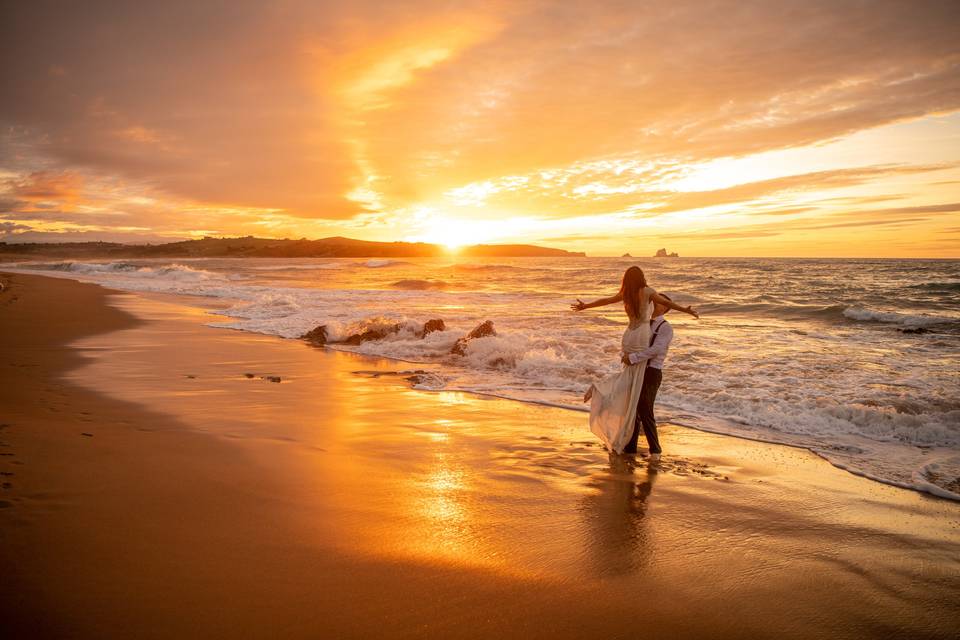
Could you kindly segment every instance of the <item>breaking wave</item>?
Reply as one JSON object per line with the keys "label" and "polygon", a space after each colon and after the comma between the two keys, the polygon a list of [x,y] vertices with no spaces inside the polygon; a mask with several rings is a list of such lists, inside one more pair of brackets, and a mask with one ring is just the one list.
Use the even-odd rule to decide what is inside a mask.
{"label": "breaking wave", "polygon": [[37,271],[45,271],[66,272],[84,275],[117,275],[125,278],[160,279],[197,282],[212,279],[221,279],[223,275],[177,263],[155,266],[147,266],[129,262],[109,262],[105,263],[87,262],[70,262],[66,261],[53,263],[20,263],[16,267]]}
{"label": "breaking wave", "polygon": [[883,312],[860,307],[851,307],[844,309],[843,314],[846,318],[863,322],[876,322],[901,325],[907,327],[928,327],[936,325],[960,323],[960,318],[954,317],[944,317],[925,314],[907,314],[889,311]]}

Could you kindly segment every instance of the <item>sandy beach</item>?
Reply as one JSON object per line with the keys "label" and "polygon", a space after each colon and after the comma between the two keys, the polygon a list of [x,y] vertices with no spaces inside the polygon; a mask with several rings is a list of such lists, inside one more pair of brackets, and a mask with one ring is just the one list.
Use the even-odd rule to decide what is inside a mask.
{"label": "sandy beach", "polygon": [[664,461],[610,457],[591,436],[581,413],[461,393],[415,391],[406,372],[429,367],[314,348],[305,343],[205,326],[208,317],[174,297],[122,294],[65,279],[5,273],[0,301],[0,473],[0,636],[12,638],[292,638],[345,637],[702,638],[952,638],[960,634],[960,504],[847,474],[807,451],[663,425]]}

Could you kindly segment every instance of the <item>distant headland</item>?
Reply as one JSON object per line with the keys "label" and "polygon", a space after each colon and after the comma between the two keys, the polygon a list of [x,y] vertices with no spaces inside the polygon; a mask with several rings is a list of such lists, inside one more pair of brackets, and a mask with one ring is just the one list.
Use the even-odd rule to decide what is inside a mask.
{"label": "distant headland", "polygon": [[[9,258],[39,256],[51,257],[92,258],[261,257],[284,258],[327,257],[438,257],[450,255],[451,251],[440,245],[426,243],[365,241],[341,237],[334,237],[312,240],[270,239],[249,236],[232,238],[205,237],[201,239],[157,244],[130,244],[99,242],[57,243],[0,243],[0,256]],[[523,244],[485,245],[481,244],[461,247],[455,250],[456,255],[468,257],[585,257],[585,253]]]}

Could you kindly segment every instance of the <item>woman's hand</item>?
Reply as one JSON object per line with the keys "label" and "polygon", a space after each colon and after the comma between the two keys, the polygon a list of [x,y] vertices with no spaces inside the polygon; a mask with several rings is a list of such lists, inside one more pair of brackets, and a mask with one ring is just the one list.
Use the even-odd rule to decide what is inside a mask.
{"label": "woman's hand", "polygon": [[688,306],[684,311],[697,319],[700,317],[698,313],[692,306]]}
{"label": "woman's hand", "polygon": [[576,303],[574,303],[570,305],[572,310],[576,311],[580,311],[586,308],[586,304],[579,299],[577,299]]}

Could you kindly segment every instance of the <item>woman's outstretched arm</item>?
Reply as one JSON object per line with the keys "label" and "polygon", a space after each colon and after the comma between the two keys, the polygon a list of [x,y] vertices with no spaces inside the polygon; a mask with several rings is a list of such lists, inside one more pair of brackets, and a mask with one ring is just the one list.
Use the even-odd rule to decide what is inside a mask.
{"label": "woman's outstretched arm", "polygon": [[684,307],[679,305],[671,300],[656,292],[653,292],[650,298],[654,303],[662,305],[674,310],[680,311],[691,315],[698,319],[699,319],[699,313],[690,306]]}
{"label": "woman's outstretched arm", "polygon": [[601,298],[589,303],[584,303],[578,298],[575,303],[571,304],[571,308],[575,311],[580,311],[586,309],[598,307],[622,301],[622,293],[619,292],[611,297]]}

